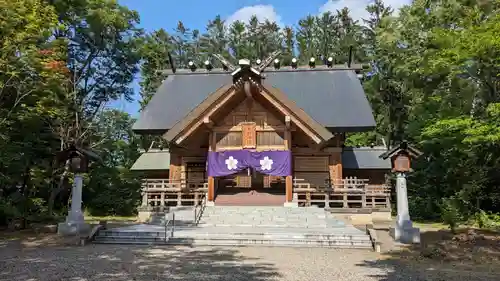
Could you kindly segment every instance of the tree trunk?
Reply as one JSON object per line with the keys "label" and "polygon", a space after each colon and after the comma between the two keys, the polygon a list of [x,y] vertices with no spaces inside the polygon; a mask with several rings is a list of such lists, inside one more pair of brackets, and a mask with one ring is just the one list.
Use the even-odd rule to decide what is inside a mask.
{"label": "tree trunk", "polygon": [[22,209],[23,215],[20,224],[20,228],[23,229],[27,228],[28,225],[27,220],[29,208],[28,204],[30,195],[29,184],[30,177],[31,163],[30,165],[29,163],[24,172],[22,184],[21,193],[23,197],[22,201],[23,203],[23,211]]}
{"label": "tree trunk", "polygon": [[64,183],[70,171],[70,159],[67,159],[65,163],[64,171],[61,176],[59,182],[58,187],[54,189],[51,190],[50,196],[48,202],[48,212],[51,216],[53,214],[53,210],[56,197],[61,192],[65,189]]}

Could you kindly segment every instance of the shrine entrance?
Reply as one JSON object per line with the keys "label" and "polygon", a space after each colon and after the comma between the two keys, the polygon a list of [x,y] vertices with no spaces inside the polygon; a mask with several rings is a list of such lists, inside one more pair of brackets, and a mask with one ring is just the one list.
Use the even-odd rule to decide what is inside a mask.
{"label": "shrine entrance", "polygon": [[282,206],[286,200],[286,195],[285,178],[278,176],[271,176],[260,173],[250,168],[245,171],[232,175],[221,177],[216,179],[216,186],[215,203],[216,205],[251,206]]}

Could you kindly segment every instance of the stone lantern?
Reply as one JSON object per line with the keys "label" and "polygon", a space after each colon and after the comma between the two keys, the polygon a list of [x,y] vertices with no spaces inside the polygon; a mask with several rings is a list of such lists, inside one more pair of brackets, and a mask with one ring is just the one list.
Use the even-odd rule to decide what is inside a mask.
{"label": "stone lantern", "polygon": [[420,230],[414,227],[410,218],[408,203],[407,186],[406,179],[407,173],[411,172],[411,159],[415,159],[423,154],[420,151],[410,146],[407,142],[403,141],[399,145],[380,155],[381,158],[385,160],[390,158],[392,165],[392,172],[396,173],[397,213],[397,219],[393,228],[391,228],[391,235],[396,241],[407,244],[420,243]]}
{"label": "stone lantern", "polygon": [[84,222],[84,217],[82,211],[82,196],[83,174],[88,172],[89,161],[96,161],[100,162],[101,158],[94,152],[90,150],[84,149],[74,145],[71,146],[57,154],[56,157],[57,163],[66,163],[69,159],[69,168],[74,174],[74,183],[72,189],[71,208],[65,222],[58,224],[58,233],[62,235],[73,235],[85,232],[90,230],[90,226]]}

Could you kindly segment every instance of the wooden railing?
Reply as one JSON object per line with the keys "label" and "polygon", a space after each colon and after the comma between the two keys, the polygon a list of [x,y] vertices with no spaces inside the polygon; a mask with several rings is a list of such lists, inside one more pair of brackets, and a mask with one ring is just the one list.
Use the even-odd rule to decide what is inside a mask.
{"label": "wooden railing", "polygon": [[[390,209],[390,187],[386,185],[376,185],[370,184],[368,179],[347,178],[331,182],[327,182],[321,185],[314,185],[303,179],[294,179],[293,185],[293,201],[298,203],[301,206],[310,206],[315,205],[327,208],[371,208]],[[199,206],[205,198],[208,188],[208,183],[200,181],[173,181],[166,179],[146,179],[143,183],[143,207],[192,206]]]}
{"label": "wooden railing", "polygon": [[301,206],[309,206],[316,205],[327,208],[375,208],[388,209],[391,207],[390,202],[390,187],[386,185],[377,185],[369,184],[369,180],[365,179],[349,178],[336,180],[335,182],[327,182],[323,185],[313,185],[302,179],[294,179],[294,200]]}
{"label": "wooden railing", "polygon": [[201,181],[187,181],[183,180],[179,181],[174,181],[167,179],[144,179],[142,187],[142,193],[143,197],[141,206],[146,207],[150,206],[153,207],[180,206],[195,206],[199,204],[204,197],[208,190],[208,183]]}

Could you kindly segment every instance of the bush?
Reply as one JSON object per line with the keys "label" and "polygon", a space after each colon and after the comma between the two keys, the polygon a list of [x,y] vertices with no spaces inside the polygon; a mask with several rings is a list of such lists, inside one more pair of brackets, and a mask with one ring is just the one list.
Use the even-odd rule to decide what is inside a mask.
{"label": "bush", "polygon": [[22,216],[21,212],[18,210],[16,206],[9,201],[4,199],[0,199],[0,225],[5,226],[6,226],[13,220],[21,218]]}
{"label": "bush", "polygon": [[442,200],[441,209],[441,216],[444,223],[448,225],[452,233],[456,233],[456,230],[459,225],[463,220],[463,217],[458,204],[459,203],[457,199],[453,197],[449,197],[451,198],[446,198]]}
{"label": "bush", "polygon": [[474,224],[478,226],[480,228],[488,228],[499,229],[500,227],[500,214],[495,214],[491,212],[486,212],[482,210],[481,210],[475,214],[474,219]]}

